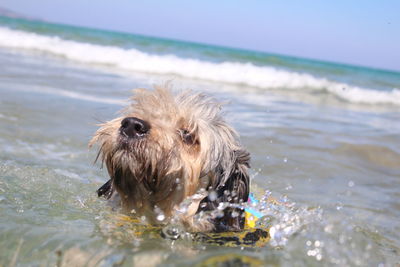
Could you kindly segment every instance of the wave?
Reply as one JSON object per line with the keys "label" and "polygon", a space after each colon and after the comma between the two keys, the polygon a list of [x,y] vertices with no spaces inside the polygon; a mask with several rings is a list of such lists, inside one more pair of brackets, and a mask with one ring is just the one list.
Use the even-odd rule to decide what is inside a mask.
{"label": "wave", "polygon": [[174,55],[153,55],[134,49],[126,49],[115,46],[108,46],[85,43],[62,39],[56,36],[48,36],[0,27],[0,46],[14,48],[31,50],[53,54],[71,60],[91,64],[99,64],[111,66],[124,70],[160,74],[177,75],[189,78],[197,79],[269,89],[303,89],[325,91],[349,102],[367,104],[389,104],[400,105],[400,89],[389,91],[381,91],[349,85],[345,83],[336,82],[323,78],[319,78],[309,74],[282,70],[267,66],[257,66],[251,63],[226,62],[218,63],[209,62],[196,59],[181,58]]}

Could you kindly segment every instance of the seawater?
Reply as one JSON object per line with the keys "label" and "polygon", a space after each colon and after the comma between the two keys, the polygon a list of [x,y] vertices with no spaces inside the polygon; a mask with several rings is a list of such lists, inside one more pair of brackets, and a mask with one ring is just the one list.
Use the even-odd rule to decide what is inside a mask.
{"label": "seawater", "polygon": [[[96,265],[121,264],[127,266],[143,263],[168,266],[203,265],[210,259],[242,256],[254,259],[253,264],[291,266],[296,265],[393,266],[399,263],[400,165],[400,72],[373,69],[271,54],[147,37],[130,34],[0,17],[0,264],[7,266],[21,266],[67,264],[67,260]],[[262,204],[258,207],[265,216],[259,225],[271,227],[271,240],[266,247],[257,249],[219,247],[175,241],[146,239],[135,236],[130,226],[120,227],[113,218],[117,216],[94,192],[107,178],[106,172],[93,163],[97,150],[87,148],[87,142],[96,129],[96,124],[113,118],[127,102],[133,88],[142,87],[148,88],[171,80],[174,88],[207,92],[225,104],[226,118],[239,132],[252,157],[252,189],[260,200],[271,195],[285,205]]]}

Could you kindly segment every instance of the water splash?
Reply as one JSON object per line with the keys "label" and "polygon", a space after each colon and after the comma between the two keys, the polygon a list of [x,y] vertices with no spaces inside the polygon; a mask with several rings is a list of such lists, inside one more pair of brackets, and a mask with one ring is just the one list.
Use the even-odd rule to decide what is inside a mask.
{"label": "water splash", "polygon": [[[337,220],[342,216],[336,216],[332,213],[343,212],[334,209],[326,213],[320,206],[311,207],[298,204],[291,200],[286,196],[273,197],[271,192],[267,190],[254,199],[257,201],[238,204],[222,203],[213,211],[202,211],[194,216],[195,224],[221,216],[226,208],[233,208],[252,209],[256,211],[258,219],[255,227],[268,230],[270,235],[270,240],[260,252],[269,255],[266,261],[277,260],[282,265],[295,261],[301,261],[308,265],[314,265],[318,264],[348,266],[362,266],[370,263],[376,265],[392,262],[379,248],[380,243],[389,241],[384,240],[371,229],[361,227],[349,220]],[[193,234],[179,221],[179,216],[188,212],[192,203],[205,197],[206,192],[203,191],[186,199],[177,209],[177,215],[169,220],[165,219],[160,226],[150,228],[145,218],[136,220],[126,219],[127,224],[113,223],[110,219],[102,220],[101,227],[109,238],[109,243],[130,243],[136,247],[140,247],[147,242],[153,242],[160,239],[160,230],[165,242],[159,242],[171,247],[180,246],[196,250],[199,244],[193,239]],[[209,245],[201,244],[202,250],[207,250]],[[147,234],[140,236],[137,232],[146,233],[148,230]],[[239,214],[232,214],[232,216],[239,216]]]}

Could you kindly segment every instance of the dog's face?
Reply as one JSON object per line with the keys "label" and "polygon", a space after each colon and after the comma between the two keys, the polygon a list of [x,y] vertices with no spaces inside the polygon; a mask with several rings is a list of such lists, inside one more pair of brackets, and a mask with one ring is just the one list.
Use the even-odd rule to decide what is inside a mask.
{"label": "dog's face", "polygon": [[[122,206],[126,209],[146,216],[152,222],[160,211],[167,217],[173,216],[175,210],[183,200],[202,189],[209,190],[221,191],[223,195],[225,190],[244,191],[239,195],[235,193],[237,202],[247,200],[248,190],[248,179],[247,170],[249,157],[247,152],[242,149],[235,132],[222,118],[220,112],[220,105],[211,98],[201,94],[182,93],[174,96],[168,89],[157,87],[154,91],[146,90],[136,90],[131,105],[124,110],[122,116],[106,123],[97,131],[90,144],[100,142],[100,149],[99,154],[106,165],[111,179],[110,190],[116,190],[121,198]],[[207,201],[206,195],[188,210],[188,216],[194,215],[199,209],[199,202],[204,200],[206,209],[210,209],[213,205],[217,204],[217,200]]]}

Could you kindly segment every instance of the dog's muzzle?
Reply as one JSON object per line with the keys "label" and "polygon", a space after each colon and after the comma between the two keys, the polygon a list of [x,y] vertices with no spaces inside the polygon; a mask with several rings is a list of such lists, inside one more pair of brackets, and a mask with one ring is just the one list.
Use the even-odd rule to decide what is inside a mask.
{"label": "dog's muzzle", "polygon": [[150,124],[147,122],[142,120],[135,117],[126,117],[121,121],[120,134],[128,138],[141,138],[145,136],[150,130]]}

